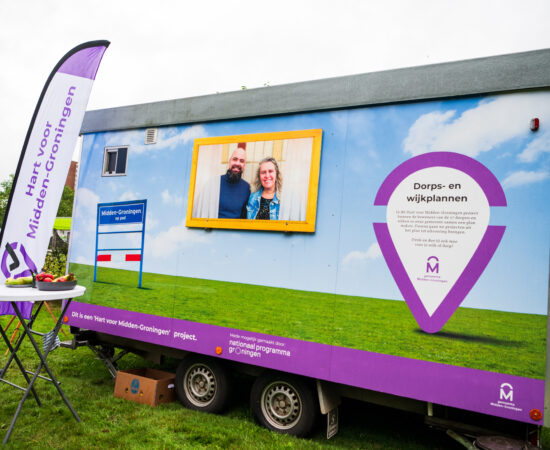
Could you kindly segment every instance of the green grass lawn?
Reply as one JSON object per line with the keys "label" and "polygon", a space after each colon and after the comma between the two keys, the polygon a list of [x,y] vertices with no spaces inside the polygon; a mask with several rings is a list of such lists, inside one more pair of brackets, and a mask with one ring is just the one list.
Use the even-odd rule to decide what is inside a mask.
{"label": "green grass lawn", "polygon": [[98,282],[93,283],[93,267],[71,263],[71,269],[88,289],[83,301],[106,306],[285,337],[399,356],[534,378],[544,379],[547,316],[459,308],[440,332],[430,335],[421,331],[404,302],[285,289],[147,273],[143,274],[143,287],[137,288],[138,276],[136,272],[106,268],[98,268]]}
{"label": "green grass lawn", "polygon": [[[60,348],[50,354],[48,362],[82,421],[78,424],[60,399],[54,386],[40,379],[35,386],[44,406],[38,407],[31,396],[26,401],[6,449],[152,448],[219,449],[365,449],[458,449],[463,448],[439,430],[431,429],[424,425],[422,416],[382,407],[344,400],[340,408],[340,431],[331,441],[325,439],[324,417],[320,419],[312,436],[307,439],[299,439],[270,432],[256,425],[248,408],[248,401],[252,380],[245,377],[236,378],[231,405],[224,415],[213,415],[186,410],[177,402],[162,405],[156,408],[113,397],[114,382],[101,362],[97,360],[89,349],[82,347],[75,350]],[[0,384],[0,440],[5,435],[22,393],[6,384]],[[179,361],[168,359],[160,366],[149,363],[134,355],[128,355],[119,361],[122,370],[140,367],[153,367],[174,373]],[[34,369],[38,361],[27,340],[21,349],[20,356],[27,367]],[[45,332],[53,328],[53,321],[43,309],[37,322],[37,330]],[[8,372],[9,381],[25,384],[16,367],[12,366]],[[0,341],[0,366],[6,362],[5,344]],[[543,442],[550,444],[550,429],[543,429]],[[5,327],[10,317],[0,315],[0,326]],[[59,309],[54,307],[54,313],[59,316]]]}
{"label": "green grass lawn", "polygon": [[[78,424],[63,403],[52,385],[40,379],[35,386],[44,406],[38,407],[30,396],[23,408],[6,449],[60,449],[105,448],[164,448],[273,449],[367,448],[372,449],[461,449],[441,431],[428,429],[423,423],[423,417],[379,407],[346,403],[340,408],[340,431],[330,442],[325,439],[325,430],[322,419],[310,439],[302,439],[276,434],[256,425],[248,408],[248,401],[252,379],[237,377],[231,406],[224,415],[213,415],[187,410],[176,402],[162,405],[156,408],[113,397],[114,382],[101,362],[95,358],[89,349],[82,347],[75,350],[60,348],[50,354],[48,362],[82,421]],[[4,438],[22,393],[6,384],[0,384],[0,439]],[[161,366],[151,364],[134,355],[129,355],[120,360],[120,368],[153,367],[174,373],[178,361],[168,360]],[[27,340],[20,355],[25,364],[34,369],[36,358]],[[45,332],[53,328],[53,322],[44,310],[39,317],[37,329]],[[15,365],[8,372],[8,379],[25,384]],[[6,362],[4,343],[0,341],[0,365]],[[6,326],[9,317],[0,317],[0,326]]]}

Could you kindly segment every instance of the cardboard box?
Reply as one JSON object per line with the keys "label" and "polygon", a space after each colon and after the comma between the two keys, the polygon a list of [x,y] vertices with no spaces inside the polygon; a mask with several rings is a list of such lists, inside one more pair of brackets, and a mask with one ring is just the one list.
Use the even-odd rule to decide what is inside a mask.
{"label": "cardboard box", "polygon": [[124,371],[120,369],[117,373],[114,391],[114,396],[140,403],[156,406],[161,403],[166,403],[174,401],[175,397],[174,387],[175,383],[175,374],[148,368],[141,368]]}

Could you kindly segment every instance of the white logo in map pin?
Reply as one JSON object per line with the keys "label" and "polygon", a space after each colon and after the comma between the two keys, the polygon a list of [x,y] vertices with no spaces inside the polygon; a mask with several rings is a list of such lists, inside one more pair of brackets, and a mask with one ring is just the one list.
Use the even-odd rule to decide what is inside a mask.
{"label": "white logo in map pin", "polygon": [[432,333],[440,330],[462,302],[483,272],[500,243],[505,227],[489,225],[490,206],[506,206],[505,195],[495,176],[484,166],[475,160],[464,155],[448,152],[433,152],[414,157],[399,166],[385,179],[377,194],[374,205],[387,205],[387,223],[374,223],[375,233],[387,264],[402,294],[418,324],[424,331]]}

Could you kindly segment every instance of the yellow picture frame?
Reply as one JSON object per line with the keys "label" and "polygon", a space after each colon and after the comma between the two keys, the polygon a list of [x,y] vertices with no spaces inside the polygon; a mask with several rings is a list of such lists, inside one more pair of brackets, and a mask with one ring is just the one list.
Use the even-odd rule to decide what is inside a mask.
{"label": "yellow picture frame", "polygon": [[[322,129],[302,130],[201,138],[194,139],[193,153],[186,220],[186,227],[256,230],[311,233],[315,231],[322,139]],[[201,190],[206,192],[206,177],[209,177],[208,183],[212,183],[224,176],[220,172],[237,146],[246,148],[247,159],[243,177],[257,178],[260,155],[274,157],[284,169],[282,173],[283,180],[282,186],[288,193],[281,195],[281,213],[286,217],[276,220],[255,220],[244,218],[228,218],[208,217],[208,213],[198,211],[198,205],[204,202],[200,200]],[[301,202],[301,206],[293,209],[301,212],[286,212],[290,208],[284,208],[286,198],[290,204],[290,196],[288,192],[288,181],[285,185],[285,170],[290,174],[298,191],[295,197],[300,197],[298,202],[293,196],[292,204]],[[305,181],[305,174],[300,174],[306,167],[310,170]],[[251,190],[254,193],[254,183],[250,182]],[[209,160],[209,166],[204,162],[205,158]],[[299,162],[295,162],[299,153]],[[216,158],[212,158],[214,150]]]}

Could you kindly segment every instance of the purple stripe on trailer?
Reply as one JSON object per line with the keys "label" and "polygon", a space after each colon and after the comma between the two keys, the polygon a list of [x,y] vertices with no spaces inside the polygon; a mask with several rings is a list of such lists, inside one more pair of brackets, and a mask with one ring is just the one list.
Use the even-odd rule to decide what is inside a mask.
{"label": "purple stripe on trailer", "polygon": [[[70,325],[122,337],[208,355],[216,356],[216,347],[222,347],[220,358],[246,363],[386,393],[493,415],[514,420],[541,425],[529,418],[530,409],[544,410],[544,380],[533,379],[371,352],[291,339],[211,325],[76,302],[72,302],[68,313]],[[260,347],[280,350],[267,355]],[[257,349],[256,345],[260,346],[259,356],[254,354]]]}

